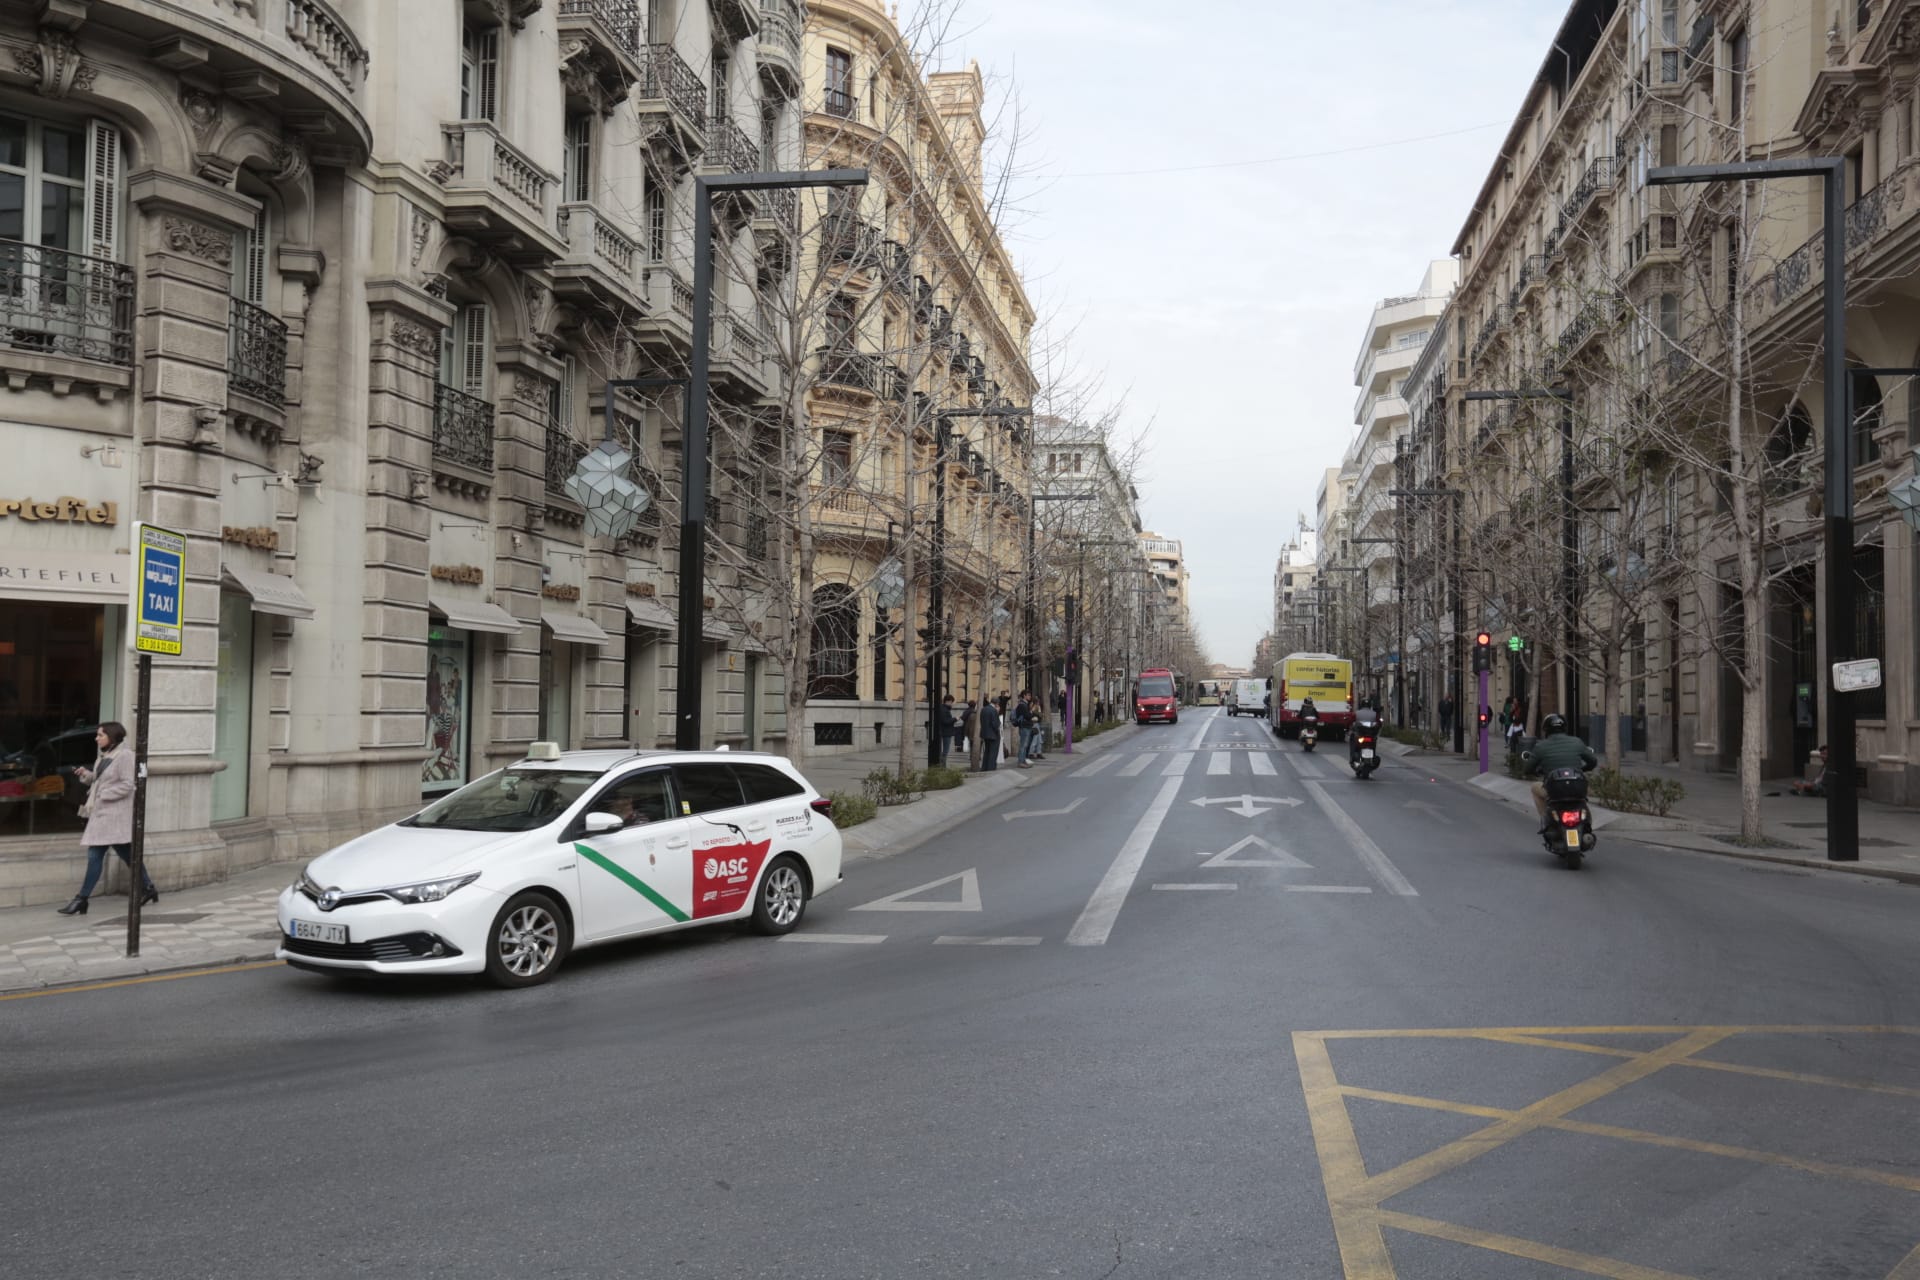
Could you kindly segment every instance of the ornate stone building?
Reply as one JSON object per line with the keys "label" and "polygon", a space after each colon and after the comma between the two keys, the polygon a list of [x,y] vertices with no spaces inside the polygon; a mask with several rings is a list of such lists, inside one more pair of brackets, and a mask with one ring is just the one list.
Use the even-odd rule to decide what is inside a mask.
{"label": "ornate stone building", "polygon": [[[0,516],[0,904],[58,899],[77,875],[74,764],[90,762],[92,723],[133,717],[126,626],[128,527],[143,518],[188,536],[185,654],[155,664],[148,850],[163,888],[328,847],[549,738],[573,747],[672,740],[680,401],[674,389],[606,396],[608,379],[684,374],[691,342],[691,177],[798,159],[799,12],[777,0],[7,0],[0,4],[0,366],[7,393],[0,442],[13,466]],[[703,669],[707,738],[750,746],[784,741],[783,687],[765,655],[766,479],[751,442],[787,398],[763,296],[781,290],[796,231],[792,203],[754,197],[719,209],[713,379],[716,472]],[[589,534],[563,483],[609,416],[654,504],[638,529],[618,542]]]}

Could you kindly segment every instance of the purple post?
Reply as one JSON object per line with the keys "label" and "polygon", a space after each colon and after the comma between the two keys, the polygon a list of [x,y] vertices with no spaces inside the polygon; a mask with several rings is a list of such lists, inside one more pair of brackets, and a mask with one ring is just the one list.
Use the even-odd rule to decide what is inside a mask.
{"label": "purple post", "polygon": [[1484,774],[1489,773],[1489,718],[1484,714],[1488,709],[1489,687],[1489,672],[1483,671],[1478,674],[1478,706],[1476,717],[1479,722],[1479,773]]}
{"label": "purple post", "polygon": [[1072,734],[1074,719],[1074,689],[1070,684],[1065,691],[1065,707],[1063,719],[1064,754],[1071,755],[1073,751],[1073,741]]}

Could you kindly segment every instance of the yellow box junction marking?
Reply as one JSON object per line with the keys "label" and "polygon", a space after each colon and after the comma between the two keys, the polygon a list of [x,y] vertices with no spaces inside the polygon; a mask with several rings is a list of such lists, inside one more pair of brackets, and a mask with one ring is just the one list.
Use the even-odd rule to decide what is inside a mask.
{"label": "yellow box junction marking", "polygon": [[[1680,1274],[1383,1208],[1386,1201],[1541,1129],[1575,1133],[1785,1168],[1804,1173],[1920,1193],[1920,1177],[1570,1119],[1573,1112],[1670,1067],[1717,1071],[1814,1086],[1920,1098],[1920,1088],[1728,1063],[1695,1056],[1740,1035],[1920,1035],[1920,1028],[1892,1026],[1731,1026],[1709,1027],[1599,1026],[1296,1032],[1293,1044],[1339,1252],[1347,1280],[1398,1280],[1383,1230],[1392,1228],[1615,1280],[1688,1280]],[[1615,1067],[1517,1110],[1344,1085],[1337,1079],[1327,1045],[1332,1039],[1464,1039],[1585,1053],[1620,1059]],[[1443,1111],[1488,1120],[1485,1128],[1369,1177],[1346,1103],[1354,1098]],[[1564,1038],[1611,1035],[1673,1035],[1669,1042],[1646,1051]],[[1916,1246],[1886,1280],[1920,1280],[1920,1246]]]}

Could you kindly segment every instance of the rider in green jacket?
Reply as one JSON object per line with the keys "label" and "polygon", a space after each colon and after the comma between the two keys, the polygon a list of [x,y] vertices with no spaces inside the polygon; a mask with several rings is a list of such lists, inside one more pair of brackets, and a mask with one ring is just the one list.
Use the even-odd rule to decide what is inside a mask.
{"label": "rider in green jacket", "polygon": [[[1524,758],[1528,775],[1542,778],[1554,769],[1571,768],[1589,771],[1598,766],[1598,759],[1594,751],[1579,737],[1568,733],[1564,717],[1551,713],[1543,721],[1544,736],[1535,742]],[[1533,802],[1543,831],[1547,822],[1548,802],[1543,782],[1535,781],[1532,785]]]}

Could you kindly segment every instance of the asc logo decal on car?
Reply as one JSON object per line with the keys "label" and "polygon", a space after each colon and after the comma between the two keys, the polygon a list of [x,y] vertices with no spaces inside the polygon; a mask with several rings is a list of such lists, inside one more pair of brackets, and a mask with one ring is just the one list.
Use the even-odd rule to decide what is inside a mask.
{"label": "asc logo decal on car", "polygon": [[722,844],[692,853],[694,879],[694,919],[733,913],[745,907],[753,884],[770,851],[771,841]]}

